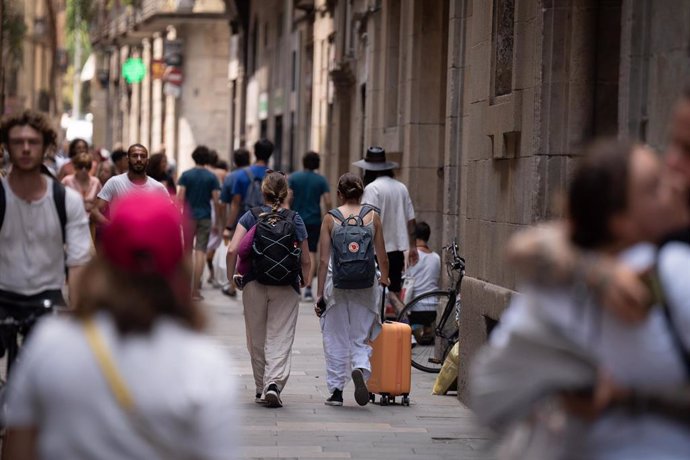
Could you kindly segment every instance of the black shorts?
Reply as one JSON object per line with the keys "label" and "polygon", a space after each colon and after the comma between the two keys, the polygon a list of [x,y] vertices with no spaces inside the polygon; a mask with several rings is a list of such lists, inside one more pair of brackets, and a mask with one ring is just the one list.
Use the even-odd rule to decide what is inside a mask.
{"label": "black shorts", "polygon": [[319,241],[321,226],[321,224],[305,224],[306,230],[307,230],[309,251],[316,254],[317,250]]}
{"label": "black shorts", "polygon": [[387,252],[389,264],[389,273],[390,283],[389,290],[395,293],[399,293],[402,288],[402,275],[404,268],[405,261],[404,256],[404,252],[400,251]]}

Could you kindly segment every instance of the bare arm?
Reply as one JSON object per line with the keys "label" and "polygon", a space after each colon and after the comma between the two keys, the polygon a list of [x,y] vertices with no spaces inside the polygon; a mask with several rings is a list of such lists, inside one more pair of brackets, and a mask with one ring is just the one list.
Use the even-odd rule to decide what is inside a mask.
{"label": "bare arm", "polygon": [[236,226],[238,217],[239,216],[241,200],[241,196],[238,194],[233,196],[230,206],[230,213],[226,224],[228,228],[233,228]]}
{"label": "bare arm", "polygon": [[84,270],[84,266],[75,266],[73,267],[68,267],[68,284],[69,302],[70,306],[74,306],[77,304],[78,296],[78,287]]}
{"label": "bare arm", "polygon": [[302,275],[300,283],[300,287],[305,287],[307,280],[303,277],[310,272],[311,260],[309,254],[308,240],[306,239],[301,242],[301,265]]}
{"label": "bare arm", "polygon": [[332,209],[332,201],[330,192],[325,192],[322,196],[324,205],[326,210],[327,211],[331,209]]}
{"label": "bare arm", "polygon": [[177,195],[177,199],[179,203],[184,203],[186,192],[186,187],[178,184]]}
{"label": "bare arm", "polygon": [[220,191],[221,190],[217,189],[212,191],[212,200],[216,217],[216,227],[221,235],[225,226],[223,216],[223,211],[224,207],[220,201]]}
{"label": "bare arm", "polygon": [[37,451],[37,429],[33,427],[27,428],[12,428],[8,429],[2,451],[3,453],[2,458],[21,460],[34,460],[38,458]]}
{"label": "bare arm", "polygon": [[234,281],[233,279],[235,271],[237,259],[237,252],[240,244],[247,231],[242,225],[238,225],[228,246],[228,250],[227,252],[226,259],[227,269],[226,267],[228,281],[234,286]]}
{"label": "bare arm", "polygon": [[602,304],[623,320],[631,322],[641,321],[647,316],[650,294],[637,274],[613,258],[599,254],[580,251],[572,245],[568,237],[568,231],[564,222],[552,222],[519,232],[511,238],[507,246],[507,259],[526,282],[542,285],[558,285],[572,282],[580,278],[598,297]]}
{"label": "bare arm", "polygon": [[375,251],[381,273],[381,277],[380,284],[387,286],[390,284],[389,275],[389,263],[386,251],[382,228],[382,224],[379,215],[375,213],[374,218],[375,233],[374,242]]}
{"label": "bare arm", "polygon": [[331,254],[331,229],[334,221],[327,215],[323,220],[320,232],[319,245],[319,265],[317,277],[317,300],[323,296],[324,292],[326,279],[328,270],[328,266]]}
{"label": "bare arm", "polygon": [[108,202],[102,199],[97,197],[94,206],[91,211],[91,217],[96,223],[100,224],[104,224],[108,223],[108,219],[102,214],[102,210]]}

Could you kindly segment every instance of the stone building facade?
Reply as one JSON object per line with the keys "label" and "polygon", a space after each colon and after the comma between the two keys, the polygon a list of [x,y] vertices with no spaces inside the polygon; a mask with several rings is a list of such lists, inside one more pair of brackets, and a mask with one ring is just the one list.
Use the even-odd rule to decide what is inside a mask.
{"label": "stone building facade", "polygon": [[19,50],[10,50],[9,33],[5,30],[5,40],[3,44],[4,113],[11,113],[27,108],[42,111],[57,119],[62,110],[62,97],[60,89],[62,84],[61,70],[66,61],[64,37],[65,23],[65,0],[38,0],[28,1],[6,1],[5,13],[9,27],[17,28],[16,21],[23,21],[24,31]]}
{"label": "stone building facade", "polygon": [[[230,96],[228,81],[231,19],[235,14],[224,0],[143,0],[129,6],[98,0],[96,21],[92,25],[91,38],[97,57],[97,78],[92,81],[92,112],[94,116],[94,144],[109,147],[119,144],[127,146],[133,143],[141,143],[149,147],[151,152],[165,151],[169,159],[176,161],[178,172],[192,167],[191,152],[197,145],[204,144],[224,154],[229,151],[231,139],[227,132],[230,122]],[[123,76],[123,65],[130,58],[141,58],[146,70],[143,81],[129,84]]]}

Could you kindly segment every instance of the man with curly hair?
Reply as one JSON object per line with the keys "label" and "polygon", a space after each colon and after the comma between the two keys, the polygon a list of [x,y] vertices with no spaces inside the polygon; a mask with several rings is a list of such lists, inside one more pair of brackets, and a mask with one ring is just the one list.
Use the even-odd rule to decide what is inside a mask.
{"label": "man with curly hair", "polygon": [[58,304],[64,304],[61,292],[67,272],[70,294],[75,292],[82,267],[90,260],[91,248],[88,221],[81,196],[73,190],[66,189],[47,174],[43,162],[45,154],[56,143],[56,133],[45,116],[39,112],[29,110],[6,118],[0,126],[0,143],[7,152],[11,166],[9,174],[0,180],[0,285],[0,302],[3,309],[11,308],[13,304],[28,304],[41,302],[46,299]]}

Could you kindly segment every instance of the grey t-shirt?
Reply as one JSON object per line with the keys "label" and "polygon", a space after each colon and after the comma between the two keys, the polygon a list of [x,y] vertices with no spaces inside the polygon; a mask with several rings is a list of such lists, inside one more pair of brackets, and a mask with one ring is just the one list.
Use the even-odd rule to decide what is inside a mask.
{"label": "grey t-shirt", "polygon": [[154,191],[159,191],[164,193],[167,195],[168,193],[164,185],[149,176],[146,176],[146,182],[142,184],[136,184],[130,180],[127,173],[123,173],[112,177],[106,182],[102,189],[98,194],[97,197],[108,202],[112,202],[113,200],[133,191],[143,191],[147,192]]}

